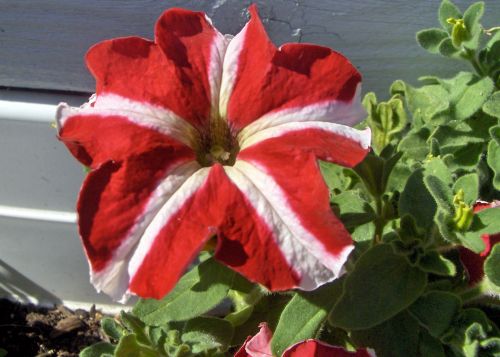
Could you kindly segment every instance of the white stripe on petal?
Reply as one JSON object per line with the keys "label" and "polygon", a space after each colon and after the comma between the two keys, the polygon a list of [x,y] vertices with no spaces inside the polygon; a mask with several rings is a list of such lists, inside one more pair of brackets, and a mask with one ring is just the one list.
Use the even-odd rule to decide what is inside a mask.
{"label": "white stripe on petal", "polygon": [[296,107],[279,110],[268,113],[250,124],[241,130],[238,135],[238,143],[244,141],[249,137],[260,131],[287,123],[298,122],[327,122],[347,125],[351,126],[363,120],[366,116],[366,112],[360,102],[361,90],[361,84],[358,84],[355,94],[350,102],[334,100],[320,102],[301,107]]}
{"label": "white stripe on petal", "polygon": [[[230,40],[228,37],[221,34],[214,28],[216,34],[211,47],[211,52],[210,60],[207,71],[208,71],[208,78],[210,87],[211,107],[211,117],[216,119],[219,115],[219,97],[220,97],[223,66],[226,50]],[[211,23],[210,19],[207,16],[207,20]]]}
{"label": "white stripe on petal", "polygon": [[268,139],[278,137],[291,132],[312,129],[317,129],[329,132],[347,138],[360,144],[362,148],[366,149],[370,146],[371,138],[371,132],[369,128],[362,130],[355,129],[345,125],[333,123],[314,121],[308,122],[293,122],[270,127],[257,132],[250,136],[248,136],[240,142],[240,150],[244,149]]}
{"label": "white stripe on petal", "polygon": [[249,24],[248,22],[239,33],[231,39],[227,37],[230,41],[227,48],[224,58],[222,77],[219,100],[219,111],[221,118],[227,120],[227,112],[229,100],[236,80],[238,68],[238,64],[240,53],[244,45],[246,34]]}
{"label": "white stripe on petal", "polygon": [[107,116],[122,116],[129,121],[141,126],[155,130],[178,140],[192,149],[196,138],[197,132],[192,125],[168,109],[144,102],[135,101],[112,93],[106,93],[95,97],[91,97],[90,101],[79,108],[71,107],[64,103],[60,104],[57,110],[56,121],[59,129],[63,127],[65,122],[69,117],[77,115],[93,115],[102,116],[104,120]]}
{"label": "white stripe on petal", "polygon": [[321,242],[316,239],[313,235],[300,224],[300,220],[289,205],[286,196],[280,187],[271,176],[267,175],[264,171],[247,162],[240,160],[233,166],[224,166],[225,172],[232,181],[246,197],[259,216],[273,233],[277,245],[283,254],[287,262],[301,277],[300,288],[304,290],[313,290],[319,286],[341,276],[343,265],[354,246],[346,246],[340,254],[335,256],[328,253]]}
{"label": "white stripe on petal", "polygon": [[128,273],[132,281],[136,272],[137,272],[158,235],[165,226],[170,223],[171,218],[182,208],[184,203],[192,197],[205,182],[211,169],[209,166],[204,168],[199,168],[196,172],[192,173],[188,179],[184,181],[162,206],[144,232],[138,245],[133,254],[128,267]]}
{"label": "white stripe on petal", "polygon": [[122,242],[120,246],[114,251],[112,259],[108,262],[106,268],[98,272],[91,272],[91,282],[95,287],[97,291],[102,291],[109,295],[115,300],[120,300],[124,303],[128,296],[127,291],[130,279],[129,270],[129,261],[134,253],[138,249],[138,243],[160,213],[160,211],[165,204],[174,200],[179,204],[179,199],[182,199],[184,193],[192,180],[191,177],[197,174],[200,170],[200,166],[196,161],[191,161],[176,167],[168,172],[162,182],[158,185],[149,198],[145,208],[139,217],[137,217],[134,225],[129,231],[127,236]]}

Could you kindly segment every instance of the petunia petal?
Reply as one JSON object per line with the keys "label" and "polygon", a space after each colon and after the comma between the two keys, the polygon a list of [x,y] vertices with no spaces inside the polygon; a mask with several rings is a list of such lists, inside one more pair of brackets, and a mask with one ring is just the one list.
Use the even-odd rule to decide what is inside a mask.
{"label": "petunia petal", "polygon": [[137,37],[120,38],[104,41],[93,46],[88,52],[86,57],[87,65],[96,79],[98,96],[105,93],[112,93],[141,102],[145,102],[166,108],[184,118],[195,127],[200,128],[206,126],[213,110],[217,110],[218,99],[223,58],[227,41],[212,25],[204,13],[178,9],[171,9],[164,12],[156,24],[156,43]]}
{"label": "petunia petal", "polygon": [[272,355],[271,345],[272,333],[266,322],[259,324],[259,332],[254,336],[249,336],[244,343],[236,353],[233,357],[271,357]]}
{"label": "petunia petal", "polygon": [[317,158],[328,160],[347,166],[353,166],[363,159],[368,150],[369,133],[330,123],[290,123],[268,129],[248,138],[246,142],[251,142],[252,137],[259,136],[258,140],[242,150],[234,167],[245,177],[246,182],[235,175],[230,176],[254,206],[261,216],[274,231],[279,246],[288,262],[301,277],[299,287],[306,290],[311,290],[339,276],[349,253],[353,248],[350,236],[336,216],[332,213],[328,198],[328,190],[318,168]]}
{"label": "petunia petal", "polygon": [[155,215],[161,205],[170,194],[198,168],[192,148],[153,128],[137,124],[134,120],[145,119],[136,111],[129,117],[125,117],[127,107],[113,115],[107,115],[101,108],[88,107],[81,110],[72,111],[63,108],[59,120],[59,134],[61,139],[80,162],[93,168],[84,182],[78,199],[79,230],[91,268],[91,279],[98,290],[102,290],[117,299],[122,298],[128,287],[126,272],[126,262],[146,227]]}
{"label": "petunia petal", "polygon": [[237,132],[263,116],[273,111],[332,102],[350,102],[354,96],[361,78],[359,73],[345,57],[325,47],[306,44],[285,44],[278,49],[271,43],[259,18],[255,6],[250,6],[251,19],[245,27],[229,44],[224,62],[224,68],[221,92],[221,111],[226,117],[234,131]]}
{"label": "petunia petal", "polygon": [[184,270],[208,239],[218,235],[218,246],[216,252],[216,258],[224,262],[236,270],[243,271],[259,282],[268,283],[270,278],[265,275],[274,272],[281,277],[281,281],[274,282],[277,288],[294,285],[297,281],[296,276],[292,268],[288,265],[274,241],[273,233],[260,220],[254,209],[247,201],[245,197],[228,178],[224,168],[218,163],[210,168],[202,168],[181,187],[162,208],[144,234],[130,262],[129,274],[132,278],[130,288],[132,292],[141,296],[160,297],[172,288]]}
{"label": "petunia petal", "polygon": [[317,340],[310,339],[305,341],[300,342],[288,348],[282,355],[282,357],[371,357],[372,355],[365,349],[361,349],[354,352],[350,352],[340,347],[333,346]]}

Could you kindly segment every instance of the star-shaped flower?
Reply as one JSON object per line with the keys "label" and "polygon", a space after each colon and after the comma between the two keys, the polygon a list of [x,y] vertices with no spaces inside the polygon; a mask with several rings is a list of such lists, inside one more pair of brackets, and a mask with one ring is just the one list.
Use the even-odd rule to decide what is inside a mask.
{"label": "star-shaped flower", "polygon": [[91,268],[91,280],[95,287],[118,299],[132,293],[145,297],[161,298],[169,291],[210,238],[218,237],[214,257],[245,276],[273,290],[296,288],[310,290],[338,277],[353,246],[349,234],[330,209],[327,188],[320,174],[317,158],[350,167],[361,161],[369,150],[370,133],[345,126],[362,120],[364,112],[359,102],[360,75],[347,59],[328,48],[305,44],[286,44],[277,49],[269,40],[253,5],[250,20],[239,34],[233,37],[220,35],[204,13],[173,9],[164,12],[155,25],[155,42],[136,37],[112,39],[93,46],[86,55],[87,65],[97,81],[96,96],[82,108],[59,107],[57,120],[60,138],[78,160],[91,168],[78,199],[79,230]]}

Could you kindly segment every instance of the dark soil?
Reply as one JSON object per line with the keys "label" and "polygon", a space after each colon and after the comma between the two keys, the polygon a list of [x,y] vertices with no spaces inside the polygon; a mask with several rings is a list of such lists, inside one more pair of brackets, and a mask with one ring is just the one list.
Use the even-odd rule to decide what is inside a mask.
{"label": "dark soil", "polygon": [[56,306],[52,309],[40,308],[33,305],[22,305],[0,298],[0,356],[2,348],[8,352],[7,357],[29,357],[33,356],[42,357],[48,356],[67,357],[78,356],[79,351],[85,347],[105,339],[100,330],[100,322],[102,315],[93,308],[89,311],[81,310],[72,311],[63,306]]}

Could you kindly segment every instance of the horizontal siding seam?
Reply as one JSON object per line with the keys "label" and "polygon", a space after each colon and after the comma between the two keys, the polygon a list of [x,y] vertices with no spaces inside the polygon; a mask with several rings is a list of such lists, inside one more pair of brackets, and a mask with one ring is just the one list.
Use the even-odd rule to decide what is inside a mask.
{"label": "horizontal siding seam", "polygon": [[72,212],[41,209],[26,208],[15,206],[0,205],[0,217],[16,218],[21,219],[44,221],[54,222],[61,223],[76,223],[77,219],[76,213]]}

